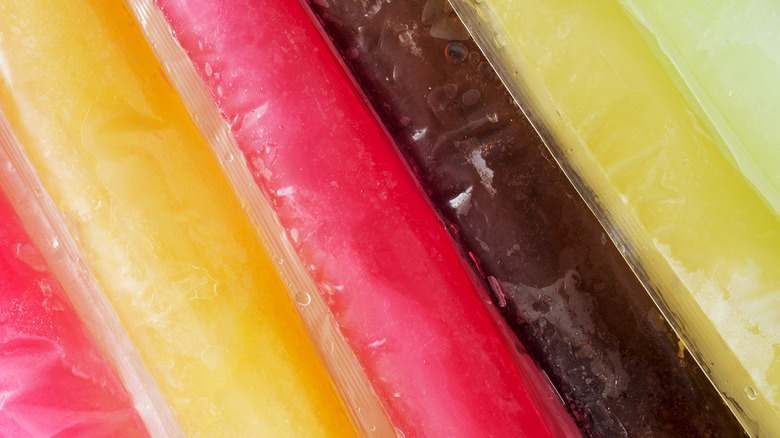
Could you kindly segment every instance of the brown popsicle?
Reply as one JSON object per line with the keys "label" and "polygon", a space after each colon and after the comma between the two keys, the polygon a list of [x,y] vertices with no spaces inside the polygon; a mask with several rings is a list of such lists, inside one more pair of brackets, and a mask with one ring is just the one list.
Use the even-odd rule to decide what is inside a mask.
{"label": "brown popsicle", "polygon": [[312,9],[381,120],[417,174],[432,201],[441,212],[494,293],[495,301],[519,338],[552,381],[587,437],[651,436],[686,437],[723,437],[744,436],[743,430],[669,326],[595,218],[563,174],[521,111],[516,106],[445,0],[312,0]]}

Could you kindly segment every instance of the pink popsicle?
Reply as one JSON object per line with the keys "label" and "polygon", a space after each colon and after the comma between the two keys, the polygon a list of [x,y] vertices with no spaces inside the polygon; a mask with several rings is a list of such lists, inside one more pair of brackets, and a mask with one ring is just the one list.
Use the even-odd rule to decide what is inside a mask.
{"label": "pink popsicle", "polygon": [[333,315],[402,437],[539,437],[576,435],[567,414],[552,400],[542,376],[507,340],[485,303],[485,293],[466,270],[458,250],[429,203],[298,0],[157,0],[180,44],[184,47],[217,105],[261,190],[270,199],[298,254],[317,283]]}
{"label": "pink popsicle", "polygon": [[105,360],[76,314],[38,249],[34,246],[5,195],[0,191],[0,297],[0,435],[4,437],[147,437],[147,432],[127,393],[111,367]]}

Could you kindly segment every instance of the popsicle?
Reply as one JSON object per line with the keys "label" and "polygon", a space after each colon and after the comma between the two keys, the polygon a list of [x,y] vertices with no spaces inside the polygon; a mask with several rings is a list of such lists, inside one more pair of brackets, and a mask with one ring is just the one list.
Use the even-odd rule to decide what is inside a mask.
{"label": "popsicle", "polygon": [[52,273],[41,253],[31,240],[5,194],[0,190],[0,282],[3,286],[0,292],[0,391],[2,402],[0,406],[0,434],[10,437],[68,437],[91,436],[148,437],[146,429],[133,405],[131,398],[76,313],[58,281]]}
{"label": "popsicle", "polygon": [[499,74],[543,134],[549,147],[603,223],[675,328],[752,436],[780,436],[780,269],[780,224],[775,214],[720,151],[713,138],[616,1],[602,0],[585,3],[567,0],[525,1],[486,0],[480,4],[458,0],[453,3],[493,62]]}
{"label": "popsicle", "polygon": [[303,327],[290,297],[207,145],[157,61],[125,2],[117,0],[78,0],[67,3],[35,0],[3,2],[0,8],[0,103],[43,185],[56,204],[96,278],[175,413],[185,434],[192,436],[229,436],[352,437],[356,433]]}
{"label": "popsicle", "polygon": [[[157,2],[177,39],[188,55],[207,90],[225,121],[240,151],[235,152],[244,162],[243,172],[254,177],[249,186],[235,185],[241,198],[261,191],[271,201],[301,261],[305,265],[392,420],[400,437],[563,436],[579,435],[569,416],[553,396],[547,383],[522,350],[519,354],[485,301],[489,299],[464,264],[461,256],[431,205],[298,0],[250,1],[186,1],[162,0]],[[173,82],[196,102],[195,86],[172,76]],[[210,130],[205,111],[195,110],[203,130]],[[217,157],[225,154],[215,142]]]}
{"label": "popsicle", "polygon": [[311,2],[314,11],[382,122],[418,174],[421,183],[475,259],[487,282],[495,287],[493,297],[513,329],[545,371],[571,409],[584,433],[590,436],[738,436],[745,432],[689,354],[679,348],[678,339],[598,222],[555,163],[538,136],[508,94],[446,0],[413,0],[375,5],[348,0],[329,0],[327,4]]}
{"label": "popsicle", "polygon": [[710,130],[728,158],[732,160],[772,207],[776,214],[780,214],[780,131],[780,50],[780,3],[766,0],[726,1],[662,1],[622,0],[622,5],[662,62],[684,96]]}

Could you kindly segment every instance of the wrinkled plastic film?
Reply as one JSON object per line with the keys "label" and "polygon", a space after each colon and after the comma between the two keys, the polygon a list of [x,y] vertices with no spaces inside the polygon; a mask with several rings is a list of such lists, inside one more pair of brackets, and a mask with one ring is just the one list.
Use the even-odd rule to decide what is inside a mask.
{"label": "wrinkled plastic film", "polygon": [[435,205],[449,221],[477,264],[494,294],[494,302],[561,394],[585,434],[592,436],[740,436],[742,428],[672,330],[598,222],[566,178],[501,83],[446,0],[424,0],[363,5],[347,0],[310,3],[316,15],[393,139],[412,165]]}
{"label": "wrinkled plastic film", "polygon": [[[3,227],[3,275],[19,275],[5,284],[1,304],[3,339],[3,389],[6,394],[0,414],[2,430],[15,436],[67,436],[110,434],[123,437],[176,436],[177,427],[165,403],[119,324],[115,314],[98,289],[87,269],[80,263],[79,252],[62,224],[56,211],[31,170],[4,117],[0,111],[0,184],[4,193],[0,193]],[[32,237],[28,236],[11,205],[11,200]],[[28,283],[36,283],[31,290],[18,289]],[[8,253],[15,241],[15,254]]]}
{"label": "wrinkled plastic film", "polygon": [[118,1],[74,1],[65,9],[43,2],[4,3],[0,21],[3,31],[0,94],[6,116],[35,171],[81,253],[83,263],[90,269],[186,435],[239,436],[248,433],[273,436],[355,436],[354,428],[303,327],[284,286],[207,145],[166,77],[126,3]]}
{"label": "wrinkled plastic film", "polygon": [[[500,1],[453,1],[453,5],[566,172],[603,224],[666,316],[749,433],[755,436],[775,436],[780,428],[775,380],[778,372],[776,293],[780,283],[775,266],[780,258],[780,230],[775,215],[724,156],[616,2],[604,1],[585,7],[554,0],[535,6],[518,1],[511,7]],[[558,31],[551,25],[566,14]],[[587,28],[601,28],[600,33],[587,33]]]}
{"label": "wrinkled plastic film", "polygon": [[[517,355],[506,350],[504,333],[484,304],[483,296],[426,199],[356,91],[298,1],[224,3],[157,1],[227,124],[257,185],[273,206],[295,250],[316,285],[401,436],[483,436],[487,434],[578,435],[563,409],[550,402],[549,387],[537,370],[516,370]],[[516,422],[495,422],[495,418],[518,418]],[[548,404],[534,405],[536,398]]]}
{"label": "wrinkled plastic film", "polygon": [[130,0],[129,3],[166,72],[184,100],[242,203],[243,208],[257,230],[264,247],[274,262],[275,267],[286,286],[338,390],[347,404],[351,417],[363,435],[380,437],[394,435],[394,430],[370,385],[340,333],[314,283],[291,246],[283,228],[268,202],[255,184],[246,164],[244,156],[232,141],[227,123],[223,120],[186,54],[172,36],[167,22],[151,0]]}
{"label": "wrinkled plastic film", "polygon": [[710,131],[726,157],[731,160],[774,210],[776,215],[780,215],[780,129],[777,121],[780,116],[780,42],[776,32],[780,24],[780,4],[758,0],[752,0],[733,3],[725,1],[705,2],[679,2],[631,0],[622,0],[621,4],[682,93]]}

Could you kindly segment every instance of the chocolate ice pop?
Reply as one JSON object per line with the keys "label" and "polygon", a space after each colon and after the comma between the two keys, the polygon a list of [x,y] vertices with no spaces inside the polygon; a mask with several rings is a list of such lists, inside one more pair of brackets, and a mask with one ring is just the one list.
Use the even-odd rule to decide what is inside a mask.
{"label": "chocolate ice pop", "polygon": [[517,108],[446,0],[369,1],[365,0],[312,0],[313,10],[373,108],[418,175],[424,188],[451,226],[491,288],[505,318],[552,381],[586,435],[603,437],[638,436],[743,436],[744,432],[666,321],[595,218],[559,168],[521,111]]}

